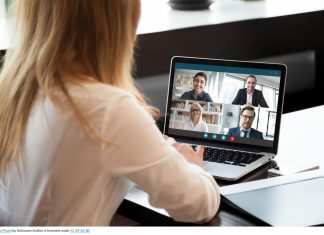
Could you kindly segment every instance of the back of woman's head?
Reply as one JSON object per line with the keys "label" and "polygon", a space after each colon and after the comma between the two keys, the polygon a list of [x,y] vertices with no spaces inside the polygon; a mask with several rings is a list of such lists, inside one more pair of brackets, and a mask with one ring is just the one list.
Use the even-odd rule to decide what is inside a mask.
{"label": "back of woman's head", "polygon": [[[75,82],[84,75],[90,76],[99,82],[110,84],[127,90],[135,96],[140,104],[146,108],[152,115],[157,114],[156,109],[148,106],[132,80],[131,73],[133,49],[136,36],[136,30],[140,15],[140,0],[16,0],[13,7],[17,26],[12,47],[7,51],[3,67],[0,76],[0,98],[2,102],[0,109],[0,172],[4,171],[11,159],[19,150],[19,146],[23,138],[29,113],[39,90],[43,91],[53,102],[58,102],[54,95],[53,86],[61,89],[70,102],[71,106],[84,129],[91,133],[93,131],[65,87],[62,74],[67,73],[75,76],[68,76],[75,78]],[[73,69],[74,64],[81,66],[81,70]]]}
{"label": "back of woman's head", "polygon": [[71,57],[87,69],[96,79],[112,84],[120,84],[124,74],[119,74],[124,71],[129,73],[130,69],[130,64],[137,26],[140,14],[140,5],[138,0],[57,0],[18,0],[16,9],[18,32],[16,46],[20,47],[15,50],[22,57],[28,57],[28,63],[35,63],[37,75],[41,77],[48,71],[56,71],[70,63]]}

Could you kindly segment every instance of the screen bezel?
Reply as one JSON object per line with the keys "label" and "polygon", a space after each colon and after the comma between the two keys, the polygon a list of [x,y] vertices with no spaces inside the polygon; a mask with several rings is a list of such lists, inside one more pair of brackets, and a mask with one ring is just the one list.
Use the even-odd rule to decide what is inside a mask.
{"label": "screen bezel", "polygon": [[[276,154],[278,150],[279,135],[283,105],[285,86],[287,69],[285,64],[270,63],[250,61],[239,61],[218,59],[202,58],[188,57],[176,56],[171,59],[171,63],[169,76],[169,80],[167,102],[165,117],[164,128],[164,134],[174,138],[179,141],[189,143],[195,144],[199,144],[204,143],[204,145],[243,149],[264,152],[268,152]],[[217,140],[198,138],[192,137],[187,137],[179,135],[169,134],[169,127],[171,110],[172,94],[174,82],[174,78],[175,68],[176,63],[184,63],[202,65],[210,65],[221,66],[238,67],[256,69],[261,69],[280,70],[281,72],[280,76],[279,95],[278,100],[276,120],[275,129],[275,133],[272,147],[262,146],[250,144],[244,144],[240,143]]]}

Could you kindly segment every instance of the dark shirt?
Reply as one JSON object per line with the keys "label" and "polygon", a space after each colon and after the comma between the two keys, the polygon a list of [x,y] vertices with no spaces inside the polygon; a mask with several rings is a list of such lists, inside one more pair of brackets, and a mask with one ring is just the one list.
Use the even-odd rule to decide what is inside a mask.
{"label": "dark shirt", "polygon": [[[249,138],[262,139],[263,139],[263,135],[262,132],[256,130],[252,128],[250,129]],[[239,127],[235,127],[237,128],[230,128],[227,134],[228,135],[236,136],[238,137],[242,137],[240,136],[241,128]]]}
{"label": "dark shirt", "polygon": [[209,102],[213,102],[213,101],[208,93],[203,91],[197,96],[197,98],[194,97],[194,90],[193,90],[185,92],[181,95],[180,99],[190,100],[201,101]]}
{"label": "dark shirt", "polygon": [[[254,90],[252,97],[252,105],[256,107],[259,106],[268,108],[267,102],[266,102],[264,97],[262,91],[255,89]],[[242,89],[241,89],[238,91],[236,96],[232,103],[233,104],[241,105],[245,105],[247,100],[247,93],[246,88]]]}

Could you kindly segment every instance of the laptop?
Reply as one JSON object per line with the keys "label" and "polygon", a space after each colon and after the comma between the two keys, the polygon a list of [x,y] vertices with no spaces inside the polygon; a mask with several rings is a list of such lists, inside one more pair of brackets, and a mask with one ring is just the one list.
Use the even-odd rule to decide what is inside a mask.
{"label": "laptop", "polygon": [[[174,138],[179,142],[190,144],[194,147],[198,145],[205,145],[204,160],[203,168],[218,179],[234,181],[258,168],[274,158],[277,154],[286,75],[286,66],[282,64],[267,63],[201,58],[183,57],[177,56],[172,58],[170,70],[170,75],[164,129],[164,134]],[[253,92],[252,97],[247,94]]]}

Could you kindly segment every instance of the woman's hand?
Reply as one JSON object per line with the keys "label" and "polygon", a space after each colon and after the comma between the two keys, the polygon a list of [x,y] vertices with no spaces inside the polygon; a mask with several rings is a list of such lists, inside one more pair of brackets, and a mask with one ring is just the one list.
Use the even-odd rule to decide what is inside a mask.
{"label": "woman's hand", "polygon": [[175,143],[171,146],[174,146],[177,150],[179,152],[185,157],[188,162],[195,164],[201,167],[203,166],[203,162],[204,146],[199,145],[195,150],[190,145],[179,143]]}
{"label": "woman's hand", "polygon": [[174,139],[167,136],[165,136],[165,138],[172,146],[176,148],[176,150],[182,154],[188,162],[195,164],[201,167],[203,166],[203,162],[204,146],[199,145],[195,150],[192,147],[192,146],[185,144],[176,142]]}

